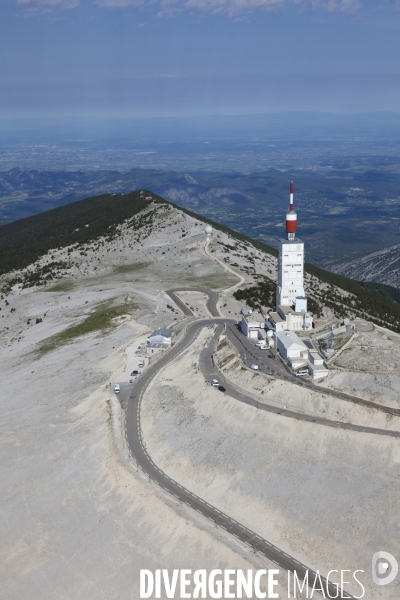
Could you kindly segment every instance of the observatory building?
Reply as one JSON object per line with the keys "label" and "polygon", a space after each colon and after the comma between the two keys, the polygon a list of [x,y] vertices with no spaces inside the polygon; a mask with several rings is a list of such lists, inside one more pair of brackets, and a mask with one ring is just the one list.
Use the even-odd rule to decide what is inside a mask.
{"label": "observatory building", "polygon": [[297,225],[297,214],[294,208],[294,184],[290,181],[290,196],[289,209],[286,213],[286,239],[279,239],[278,274],[278,284],[276,292],[276,312],[270,313],[269,320],[276,332],[286,330],[294,331],[299,330],[308,330],[312,327],[313,321],[311,314],[307,312],[307,300],[304,289],[304,243],[296,237]]}

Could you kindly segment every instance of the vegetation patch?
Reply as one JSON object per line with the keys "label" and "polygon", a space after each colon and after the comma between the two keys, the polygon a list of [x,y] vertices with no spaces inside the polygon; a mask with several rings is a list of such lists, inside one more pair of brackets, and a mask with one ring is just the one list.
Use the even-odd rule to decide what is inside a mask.
{"label": "vegetation patch", "polygon": [[114,273],[118,274],[122,274],[129,273],[141,270],[146,268],[152,263],[150,262],[138,262],[136,263],[124,265],[119,266],[114,269]]}
{"label": "vegetation patch", "polygon": [[259,281],[256,286],[254,286],[236,291],[233,295],[236,300],[245,302],[249,306],[258,310],[261,311],[263,307],[270,308],[274,307],[275,303],[276,283],[266,276],[262,276],[262,281]]}
{"label": "vegetation patch", "polygon": [[77,324],[69,327],[61,332],[54,335],[40,342],[37,352],[40,356],[57,348],[73,341],[77,338],[92,333],[102,331],[106,331],[118,326],[118,324],[112,321],[118,317],[125,314],[130,314],[135,310],[139,308],[137,304],[131,301],[118,305],[113,305],[111,300],[98,305],[94,311],[87,316],[84,320]]}
{"label": "vegetation patch", "polygon": [[217,347],[217,351],[219,351],[223,349],[224,347],[228,346],[228,343],[226,339],[225,339],[221,341],[220,341]]}
{"label": "vegetation patch", "polygon": [[236,354],[234,353],[230,353],[232,354],[229,354],[223,358],[219,360],[219,364],[220,368],[222,368],[235,358],[236,358]]}
{"label": "vegetation patch", "polygon": [[47,289],[44,291],[53,292],[66,292],[72,290],[74,286],[74,282],[69,280],[67,281],[62,281]]}
{"label": "vegetation patch", "polygon": [[[46,212],[13,222],[0,227],[0,275],[15,270],[21,270],[38,259],[52,249],[74,245],[78,247],[103,237],[109,242],[118,235],[118,226],[126,220],[131,218],[149,206],[144,197],[151,194],[135,192],[130,194],[102,195],[71,203]],[[145,225],[150,226],[154,217],[144,215],[131,223],[132,229],[139,229]],[[153,199],[165,203],[162,199],[152,194]]]}
{"label": "vegetation patch", "polygon": [[215,275],[212,274],[198,277],[190,275],[182,275],[180,280],[182,284],[193,285],[193,287],[207,287],[211,289],[220,289],[229,286],[233,285],[238,282],[236,277],[227,273],[222,273],[219,275],[215,274]]}

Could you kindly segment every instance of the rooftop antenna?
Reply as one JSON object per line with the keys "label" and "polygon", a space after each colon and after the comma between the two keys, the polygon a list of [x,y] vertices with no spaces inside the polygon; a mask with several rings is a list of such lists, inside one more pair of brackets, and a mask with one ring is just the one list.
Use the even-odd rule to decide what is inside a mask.
{"label": "rooftop antenna", "polygon": [[294,195],[294,184],[292,180],[290,183],[290,198],[289,209],[286,213],[286,227],[287,239],[290,241],[294,241],[297,228],[297,214],[294,208],[294,201],[293,203]]}

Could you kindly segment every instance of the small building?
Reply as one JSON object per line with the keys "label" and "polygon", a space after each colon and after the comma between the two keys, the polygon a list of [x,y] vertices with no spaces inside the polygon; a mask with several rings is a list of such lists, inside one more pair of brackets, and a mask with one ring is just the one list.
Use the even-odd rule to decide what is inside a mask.
{"label": "small building", "polygon": [[259,334],[260,330],[265,328],[265,317],[261,313],[253,311],[251,314],[243,314],[240,326],[242,333],[251,339],[260,339]]}
{"label": "small building", "polygon": [[154,331],[147,339],[147,344],[149,347],[158,348],[166,347],[167,345],[171,344],[171,338],[173,331],[169,330],[165,328],[161,328]]}
{"label": "small building", "polygon": [[324,360],[316,350],[309,350],[309,362],[314,365],[320,365],[324,364]]}
{"label": "small building", "polygon": [[307,297],[303,296],[297,296],[295,300],[295,309],[294,309],[296,313],[306,313],[307,311]]}
{"label": "small building", "polygon": [[317,365],[310,363],[309,362],[308,367],[309,373],[313,380],[314,379],[320,379],[327,376],[329,372],[328,368],[326,367],[324,363],[321,365]]}
{"label": "small building", "polygon": [[284,361],[291,367],[295,369],[307,363],[308,355],[308,348],[294,332],[290,331],[281,331],[275,333],[275,347]]}
{"label": "small building", "polygon": [[[311,314],[302,309],[303,303],[306,305],[306,298],[298,298],[296,301],[296,305],[295,310],[292,306],[278,305],[277,307],[277,311],[269,314],[269,319],[275,330],[276,331],[281,331],[286,330],[290,331],[305,330],[312,328],[313,318]],[[302,310],[296,310],[297,307]]]}
{"label": "small building", "polygon": [[309,350],[309,363],[308,368],[310,376],[314,379],[320,379],[328,375],[328,368],[325,363],[324,360],[319,353],[315,350]]}
{"label": "small building", "polygon": [[286,319],[281,317],[279,313],[277,312],[273,312],[269,313],[269,323],[272,327],[275,332],[280,332],[285,330],[286,328]]}

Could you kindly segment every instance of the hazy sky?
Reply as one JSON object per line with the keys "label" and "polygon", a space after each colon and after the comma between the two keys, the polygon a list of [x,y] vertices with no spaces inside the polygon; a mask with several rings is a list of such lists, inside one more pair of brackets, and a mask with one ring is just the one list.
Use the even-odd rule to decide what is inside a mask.
{"label": "hazy sky", "polygon": [[371,0],[19,0],[0,0],[0,117],[73,115],[122,116],[197,115],[215,113],[231,114],[288,110],[333,111],[400,111],[400,0],[375,1]]}

